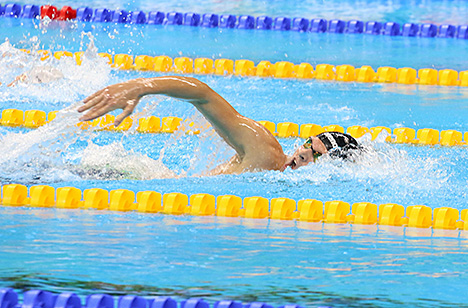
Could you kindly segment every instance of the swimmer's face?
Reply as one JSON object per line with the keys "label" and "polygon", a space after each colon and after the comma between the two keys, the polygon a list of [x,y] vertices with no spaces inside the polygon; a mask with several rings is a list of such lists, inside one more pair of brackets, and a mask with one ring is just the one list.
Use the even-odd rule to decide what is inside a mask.
{"label": "swimmer's face", "polygon": [[292,170],[296,170],[300,167],[308,165],[309,163],[314,161],[314,159],[313,154],[311,149],[307,149],[302,146],[296,150],[296,151],[288,160],[285,167],[289,166]]}

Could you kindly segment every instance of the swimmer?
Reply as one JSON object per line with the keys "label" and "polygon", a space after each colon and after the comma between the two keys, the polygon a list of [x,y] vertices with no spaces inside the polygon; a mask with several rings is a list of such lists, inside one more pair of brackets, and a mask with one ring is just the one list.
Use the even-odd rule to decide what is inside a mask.
{"label": "swimmer", "polygon": [[124,109],[115,119],[114,125],[118,126],[125,118],[131,114],[141,98],[147,95],[158,94],[188,101],[196,107],[211,124],[220,137],[237,152],[228,162],[215,168],[210,174],[237,174],[245,172],[268,170],[278,170],[283,171],[289,167],[294,170],[315,161],[318,156],[328,154],[334,157],[346,158],[349,150],[359,148],[356,140],[351,136],[337,132],[327,132],[314,137],[309,137],[304,144],[291,156],[286,155],[276,138],[262,125],[257,122],[238,113],[226,100],[204,83],[194,78],[188,77],[169,76],[165,77],[141,78],[109,86],[88,97],[83,101],[84,105],[77,109],[80,113],[87,112],[81,116],[80,121],[90,121],[116,109]]}
{"label": "swimmer", "polygon": [[47,83],[57,80],[61,79],[64,77],[61,71],[53,67],[45,65],[40,65],[42,66],[37,66],[32,69],[28,72],[20,75],[15,78],[11,83],[6,86],[12,87],[21,82],[24,83],[38,84]]}

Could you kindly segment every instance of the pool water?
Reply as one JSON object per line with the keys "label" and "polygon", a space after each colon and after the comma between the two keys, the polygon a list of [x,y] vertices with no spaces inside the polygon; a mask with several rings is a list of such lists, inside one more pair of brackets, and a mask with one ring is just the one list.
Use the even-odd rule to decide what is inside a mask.
{"label": "pool water", "polygon": [[245,301],[264,301],[276,306],[290,302],[313,307],[324,305],[335,307],[463,307],[466,303],[463,299],[468,262],[466,256],[467,239],[440,236],[427,237],[427,231],[370,226],[328,225],[283,221],[206,217],[184,217],[130,213],[122,214],[104,211],[58,210],[1,208],[1,232],[6,235],[1,238],[0,259],[10,261],[1,263],[1,284],[21,289],[40,288],[58,292],[67,290],[83,294],[103,292],[115,295],[138,294],[146,296],[171,295],[179,298],[202,297],[211,301],[226,299]]}
{"label": "pool water", "polygon": [[[451,68],[459,71],[467,69],[465,40],[230,30],[177,27],[124,26],[109,24],[46,22],[0,18],[0,37],[10,41],[0,45],[1,92],[0,101],[2,108],[37,109],[46,111],[61,110],[57,120],[37,130],[0,127],[0,184],[17,183],[27,185],[44,184],[57,187],[152,190],[162,193],[179,192],[186,194],[207,193],[215,195],[233,194],[238,196],[287,197],[294,199],[342,200],[347,202],[398,203],[405,206],[423,204],[432,207],[449,206],[460,210],[466,208],[468,155],[465,147],[415,146],[390,144],[365,136],[360,140],[369,151],[355,163],[322,159],[318,164],[282,173],[276,171],[207,177],[202,174],[234,154],[210,128],[195,136],[183,134],[137,134],[134,127],[126,133],[83,131],[75,126],[79,116],[74,110],[81,100],[104,86],[133,78],[161,76],[154,72],[112,71],[96,52],[222,58],[320,63],[382,66]],[[200,296],[212,301],[229,298],[245,302],[262,301],[279,306],[290,302],[310,306],[326,305],[336,307],[462,307],[467,268],[466,234],[462,231],[446,231],[304,223],[283,221],[218,218],[72,210],[17,208],[0,207],[0,285],[20,289],[39,288],[60,292],[67,290],[83,294],[102,292],[113,294],[168,295],[180,298]],[[468,130],[467,88],[457,87],[351,83],[207,76],[196,76],[222,95],[242,114],[257,120],[280,122],[373,126]],[[366,8],[343,13],[350,1],[304,2],[295,9],[280,2],[268,8],[260,0],[233,4],[203,3],[218,13],[227,8],[236,14],[299,14],[323,17],[344,13],[339,18],[386,19],[382,11],[389,10],[388,20],[425,21],[427,8],[439,8],[433,22],[459,24],[467,4],[458,1],[374,2],[365,4],[386,7],[372,15],[365,15]],[[206,122],[191,105],[181,101],[154,96],[145,98],[137,108],[135,116],[178,116],[203,126]],[[60,70],[65,78],[49,84],[5,87],[17,74],[44,63]],[[16,48],[80,51],[88,49],[89,56],[81,67],[71,61],[50,59],[44,62],[20,52]],[[106,6],[136,8],[148,11],[156,8],[145,2],[106,2]],[[160,4],[159,10],[178,9],[199,11],[198,7],[179,2]],[[300,138],[278,139],[287,153],[291,154],[302,142]],[[104,6],[102,2],[90,1],[83,4],[95,7]],[[317,8],[332,5],[319,16]]]}
{"label": "pool water", "polygon": [[171,57],[185,56],[194,58],[201,57],[216,59],[222,58],[235,59],[248,59],[257,62],[267,60],[273,63],[279,61],[288,61],[296,63],[307,62],[313,65],[325,63],[334,65],[351,64],[357,68],[363,65],[369,65],[376,69],[381,66],[446,69],[467,70],[468,66],[464,54],[468,47],[468,40],[458,39],[439,39],[416,37],[391,37],[383,35],[373,35],[355,34],[344,35],[329,33],[307,33],[292,31],[274,31],[246,30],[177,26],[128,25],[101,23],[82,23],[2,18],[0,22],[0,37],[6,37],[18,48],[33,49],[31,48],[62,50],[77,51],[86,47],[86,41],[83,37],[83,32],[90,33],[93,37],[99,52],[107,52],[112,54],[125,53],[133,55],[148,55],[152,56],[167,55]]}

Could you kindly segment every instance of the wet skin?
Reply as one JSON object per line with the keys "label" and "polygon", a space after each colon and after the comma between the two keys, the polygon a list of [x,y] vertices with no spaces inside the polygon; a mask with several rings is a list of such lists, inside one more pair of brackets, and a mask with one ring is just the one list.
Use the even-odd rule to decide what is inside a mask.
{"label": "wet skin", "polygon": [[[313,161],[312,150],[301,147],[290,157],[284,154],[282,147],[274,136],[262,125],[257,122],[238,113],[226,100],[204,83],[192,77],[169,76],[161,77],[135,79],[109,86],[88,97],[83,101],[84,105],[79,108],[78,112],[85,112],[79,120],[86,121],[92,120],[114,110],[119,109],[124,110],[115,119],[114,125],[118,126],[125,118],[131,114],[142,97],[148,95],[159,94],[185,100],[194,105],[212,125],[215,130],[237,153],[230,160],[212,170],[211,174],[225,174],[269,170],[278,170],[283,171],[288,167],[296,169]],[[314,149],[321,153],[326,153],[326,148],[318,138],[313,138]]]}

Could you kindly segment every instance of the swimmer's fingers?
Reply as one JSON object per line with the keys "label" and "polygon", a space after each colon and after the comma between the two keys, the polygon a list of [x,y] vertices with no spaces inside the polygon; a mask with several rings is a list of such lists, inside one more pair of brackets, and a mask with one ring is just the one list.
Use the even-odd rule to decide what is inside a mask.
{"label": "swimmer's fingers", "polygon": [[128,100],[124,99],[111,100],[111,99],[106,97],[94,106],[85,114],[80,118],[80,121],[87,121],[95,119],[114,110],[119,109],[125,110],[122,112],[123,116],[118,116],[115,121],[116,126],[127,116],[132,113],[139,100],[139,99]]}
{"label": "swimmer's fingers", "polygon": [[104,88],[98,91],[91,95],[90,95],[83,100],[83,104],[87,104],[88,102],[96,97],[97,97],[103,94],[107,89],[107,88],[108,87]]}
{"label": "swimmer's fingers", "polygon": [[101,105],[99,104],[103,101],[103,97],[102,96],[98,96],[89,101],[84,105],[83,105],[76,110],[81,113],[85,111],[89,110],[95,107]]}
{"label": "swimmer's fingers", "polygon": [[105,89],[103,89],[90,96],[83,100],[83,104],[85,104],[78,108],[78,112],[83,112],[95,106],[101,102],[105,97],[104,93]]}
{"label": "swimmer's fingers", "polygon": [[114,125],[116,127],[120,125],[122,121],[132,113],[136,105],[136,103],[132,104],[128,104],[119,115],[115,118]]}
{"label": "swimmer's fingers", "polygon": [[116,109],[119,109],[114,104],[110,103],[100,102],[100,103],[91,108],[91,109],[78,119],[81,121],[87,121],[95,119],[103,115]]}

